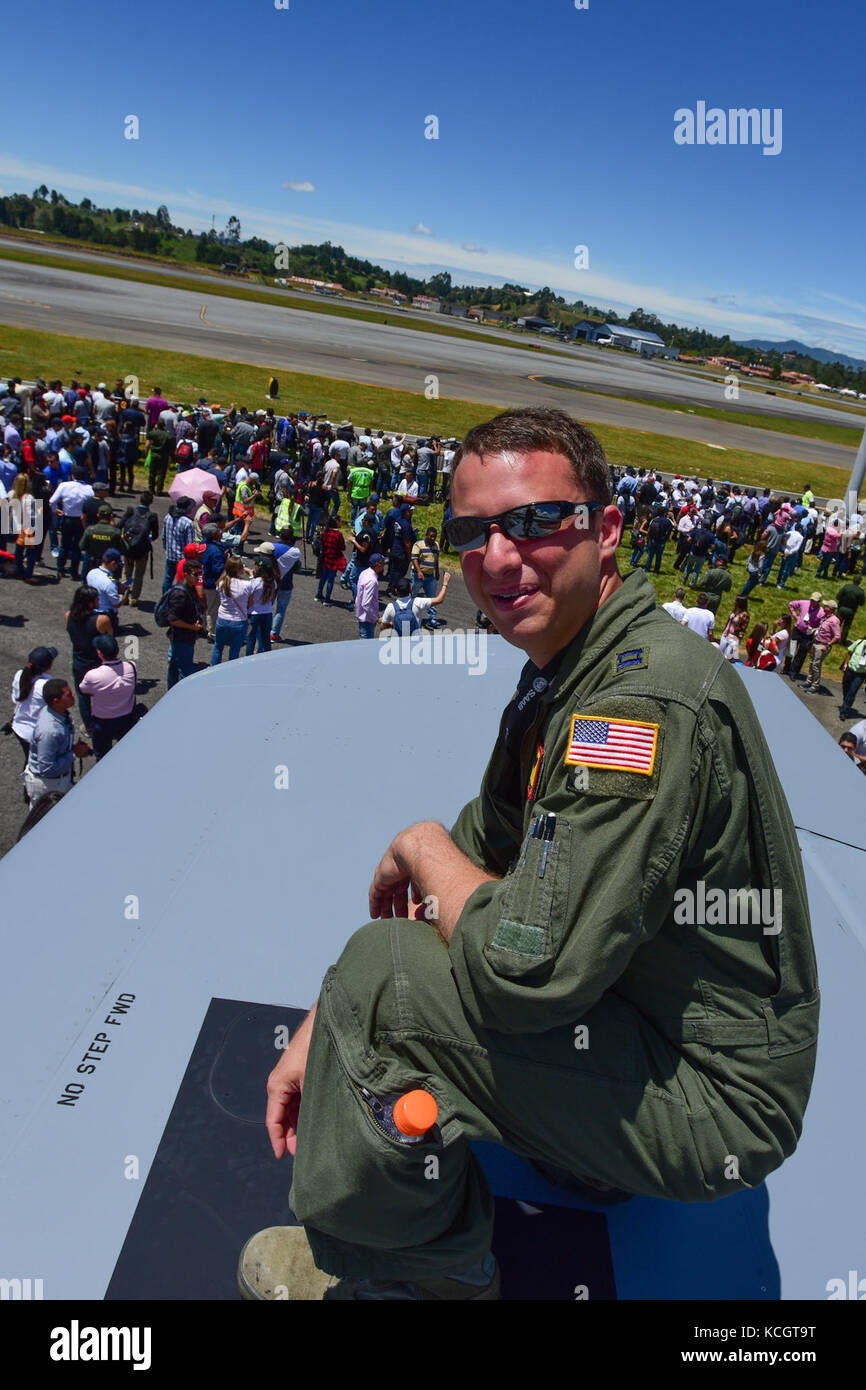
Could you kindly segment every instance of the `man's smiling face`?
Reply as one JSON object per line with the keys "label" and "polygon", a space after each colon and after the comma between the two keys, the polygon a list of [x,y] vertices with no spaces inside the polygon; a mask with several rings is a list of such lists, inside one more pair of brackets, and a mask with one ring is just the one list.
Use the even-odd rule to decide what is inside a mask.
{"label": "man's smiling face", "polygon": [[[507,641],[523,649],[536,664],[542,667],[578,633],[600,605],[622,583],[616,571],[615,554],[621,527],[620,512],[613,505],[591,515],[587,529],[576,528],[573,518],[567,518],[551,536],[515,541],[494,524],[486,545],[461,554],[463,576],[472,597]],[[577,480],[571,462],[561,453],[538,450],[521,453],[465,455],[455,473],[452,486],[453,515],[490,516],[534,501],[591,501]]]}

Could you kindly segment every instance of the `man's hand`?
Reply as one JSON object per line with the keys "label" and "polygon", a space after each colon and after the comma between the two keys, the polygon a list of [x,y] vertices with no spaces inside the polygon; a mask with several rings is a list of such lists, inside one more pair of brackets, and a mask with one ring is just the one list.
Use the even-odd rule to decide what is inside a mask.
{"label": "man's hand", "polygon": [[77,757],[82,758],[91,755],[93,751],[92,747],[86,742],[82,740],[78,740],[73,746],[73,752]]}
{"label": "man's hand", "polygon": [[269,1076],[267,1084],[268,1102],[265,1122],[275,1157],[280,1160],[286,1152],[294,1156],[297,1148],[297,1124],[311,1034],[316,1010],[315,1004]]}
{"label": "man's hand", "polygon": [[424,913],[409,913],[409,892],[416,903],[423,903],[428,897],[436,900],[435,926],[446,943],[450,941],[455,926],[468,897],[483,883],[495,880],[497,876],[481,869],[459,850],[444,827],[437,822],[419,822],[400,832],[392,842],[376,869],[369,893],[371,918],[398,916],[431,919]]}
{"label": "man's hand", "polygon": [[369,892],[369,909],[371,918],[376,919],[394,916],[401,917],[409,917],[408,904],[411,878],[403,863],[398,859],[396,849],[399,835],[390,845],[376,868]]}

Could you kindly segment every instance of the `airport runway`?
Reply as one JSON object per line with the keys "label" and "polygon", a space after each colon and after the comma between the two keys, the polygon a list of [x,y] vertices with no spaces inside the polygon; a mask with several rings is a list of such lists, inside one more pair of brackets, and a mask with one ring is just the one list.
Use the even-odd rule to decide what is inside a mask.
{"label": "airport runway", "polygon": [[[850,426],[857,418],[791,397],[744,392],[739,403],[725,403],[720,384],[671,364],[574,347],[562,358],[481,340],[493,334],[479,332],[479,341],[419,333],[395,323],[396,309],[382,309],[383,323],[370,323],[289,307],[211,296],[203,277],[201,293],[9,261],[0,261],[0,321],[22,327],[261,365],[276,372],[295,371],[423,393],[428,376],[437,376],[439,397],[487,403],[494,406],[541,404],[558,406],[590,422],[682,438],[702,443],[851,469],[855,449],[737,424],[736,414],[745,410],[794,419],[814,419]],[[731,416],[730,423],[688,416],[689,405],[726,406]],[[696,452],[695,469],[724,473],[718,449]],[[681,402],[683,414],[655,409],[638,399],[620,400],[603,393]],[[42,375],[51,375],[51,363],[41,364]],[[134,362],[117,367],[134,372]]]}

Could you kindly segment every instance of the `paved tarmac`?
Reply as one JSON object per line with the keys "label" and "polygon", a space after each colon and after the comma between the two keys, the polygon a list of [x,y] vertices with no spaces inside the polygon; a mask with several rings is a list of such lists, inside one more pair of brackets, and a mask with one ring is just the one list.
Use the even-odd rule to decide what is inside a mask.
{"label": "paved tarmac", "polygon": [[[568,348],[569,357],[558,358],[495,343],[418,333],[393,322],[398,311],[383,309],[381,325],[276,305],[208,296],[206,283],[194,292],[9,261],[0,261],[0,318],[9,324],[133,345],[116,370],[135,373],[134,344],[259,365],[277,372],[295,371],[423,393],[427,376],[436,375],[440,397],[488,403],[496,406],[544,404],[567,409],[587,421],[690,440],[705,447],[694,458],[697,471],[718,471],[722,464],[717,449],[741,449],[851,470],[855,448],[737,424],[736,415],[747,411],[800,420],[814,419],[850,426],[859,418],[790,396],[744,392],[739,402],[725,402],[721,384],[668,363],[583,347]],[[730,422],[689,416],[688,407],[699,404],[728,409]],[[680,401],[684,412],[660,411],[636,398]],[[622,400],[601,392],[616,392],[634,399]]]}
{"label": "paved tarmac", "polygon": [[[34,571],[41,584],[29,586],[16,579],[0,579],[0,725],[10,718],[13,710],[10,695],[13,677],[36,645],[54,646],[59,651],[51,674],[71,678],[71,646],[64,622],[76,585],[68,578],[56,583],[56,567],[46,539],[42,563]],[[165,552],[159,540],[154,549],[154,577],[146,576],[139,608],[122,607],[118,639],[123,657],[136,661],[139,677],[138,699],[149,707],[166,694],[168,638],[164,629],[156,628],[151,614],[161,591]],[[293,595],[282,630],[286,646],[359,639],[350,590],[344,590],[335,582],[332,607],[327,608],[313,603],[317,582],[312,573],[316,560],[307,546],[307,571],[295,579]],[[13,845],[26,813],[19,776],[24,759],[15,737],[0,737],[0,856]],[[446,626],[443,632],[463,628],[475,632],[475,607],[458,572],[453,572],[448,595],[441,607]],[[254,545],[267,538],[267,521],[258,516],[247,541],[246,553],[249,558]],[[203,638],[196,643],[197,669],[204,669],[212,657],[212,645]],[[135,495],[118,494],[111,502],[120,516]],[[153,508],[162,519],[169,504],[167,498],[156,498]],[[77,706],[72,711],[79,727]],[[86,759],[83,767],[92,766],[92,759]]]}
{"label": "paved tarmac", "polygon": [[[76,585],[69,578],[56,583],[56,566],[46,542],[43,563],[35,570],[41,584],[28,586],[15,579],[0,579],[0,724],[12,715],[10,695],[13,677],[36,645],[56,646],[58,653],[52,673],[68,679],[71,675],[71,648],[64,620]],[[118,638],[123,656],[136,662],[139,675],[138,699],[149,707],[166,694],[168,635],[154,625],[152,612],[160,593],[164,560],[161,542],[157,542],[154,553],[154,577],[146,576],[139,608],[122,607]],[[308,546],[306,571],[295,580],[294,592],[282,630],[287,646],[359,639],[350,592],[335,584],[333,605],[327,609],[314,603],[317,582],[312,573],[315,561]],[[27,811],[19,778],[23,759],[16,739],[0,737],[0,856],[13,846]],[[866,716],[866,687],[850,720],[844,724],[837,718],[841,686],[826,680],[819,696],[804,695],[802,680],[792,687],[835,741],[846,727]],[[447,622],[444,631],[475,630],[475,607],[458,570],[453,570],[448,595],[439,615]],[[247,544],[248,557],[256,543],[267,538],[267,521],[257,516]],[[197,669],[204,669],[210,662],[213,647],[203,638],[196,645]],[[112,501],[119,516],[135,495],[119,494]],[[162,519],[168,507],[168,498],[157,498],[153,507]],[[627,572],[627,548],[623,547],[620,570]],[[768,681],[785,678],[768,674]],[[85,774],[93,759],[84,761]],[[72,713],[79,725],[77,706]]]}

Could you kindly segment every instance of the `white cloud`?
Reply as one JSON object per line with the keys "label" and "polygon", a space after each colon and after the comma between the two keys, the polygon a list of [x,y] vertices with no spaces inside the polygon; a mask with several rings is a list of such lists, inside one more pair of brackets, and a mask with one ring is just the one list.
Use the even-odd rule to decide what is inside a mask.
{"label": "white cloud", "polygon": [[472,242],[465,242],[461,244],[461,249],[467,252],[471,253],[484,255],[488,254],[487,249]]}
{"label": "white cloud", "polygon": [[865,321],[852,314],[828,318],[819,312],[812,317],[808,313],[817,295],[832,300],[833,296],[814,290],[787,300],[773,299],[736,285],[737,306],[709,305],[707,296],[718,283],[712,267],[708,267],[708,284],[694,283],[687,294],[661,283],[643,283],[573,268],[571,246],[565,247],[561,258],[550,259],[504,248],[489,251],[483,274],[475,257],[464,245],[437,239],[421,222],[409,233],[248,206],[200,191],[143,187],[110,180],[98,174],[77,173],[30,164],[0,155],[0,176],[10,188],[30,190],[43,182],[70,196],[105,197],[110,205],[153,207],[166,204],[174,220],[200,231],[211,226],[211,217],[239,216],[245,235],[256,235],[273,242],[298,240],[342,244],[349,254],[380,263],[387,261],[410,265],[418,261],[418,235],[433,238],[424,245],[425,260],[451,272],[455,282],[482,283],[503,280],[535,287],[550,286],[558,293],[627,312],[640,304],[666,321],[700,326],[714,333],[729,333],[733,339],[805,337],[832,342],[833,350],[864,358]]}
{"label": "white cloud", "polygon": [[298,192],[311,193],[315,190],[314,185],[309,181],[301,181],[299,182],[284,182],[282,186],[285,189]]}

